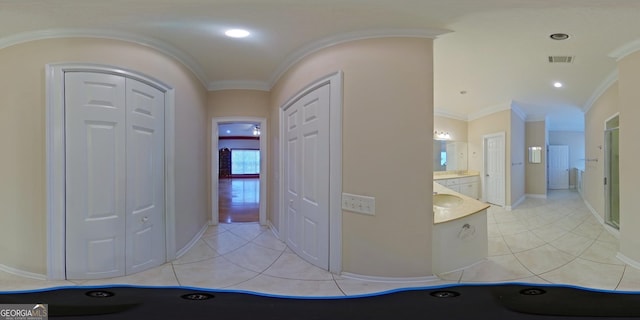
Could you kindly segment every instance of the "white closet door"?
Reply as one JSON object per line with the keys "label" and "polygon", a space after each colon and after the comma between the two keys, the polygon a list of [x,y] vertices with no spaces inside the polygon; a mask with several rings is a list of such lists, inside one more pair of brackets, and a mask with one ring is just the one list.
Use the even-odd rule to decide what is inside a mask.
{"label": "white closet door", "polygon": [[127,144],[126,151],[127,163],[126,194],[127,198],[126,205],[127,218],[126,223],[127,234],[126,255],[126,273],[131,274],[165,263],[164,171],[164,93],[155,88],[134,80],[126,79],[126,99],[127,119],[126,138]]}
{"label": "white closet door", "polygon": [[125,171],[125,78],[113,75],[74,72],[65,74],[65,110],[66,168],[66,271],[68,279],[91,279],[125,275],[125,188],[126,184]]}
{"label": "white closet door", "polygon": [[66,194],[66,273],[68,279],[93,279],[122,276],[160,265],[166,261],[165,241],[164,170],[164,93],[146,84],[120,76],[97,73],[69,72],[65,74]]}
{"label": "white closet door", "polygon": [[287,245],[300,256],[309,262],[328,271],[329,259],[329,121],[330,94],[329,85],[325,85],[312,91],[301,98],[285,111],[285,148],[286,159],[284,159],[285,171],[285,190],[287,218]]}

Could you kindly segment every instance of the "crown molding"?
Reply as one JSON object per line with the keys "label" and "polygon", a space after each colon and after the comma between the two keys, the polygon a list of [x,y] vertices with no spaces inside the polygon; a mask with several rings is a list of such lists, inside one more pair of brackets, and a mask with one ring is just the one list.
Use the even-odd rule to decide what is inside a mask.
{"label": "crown molding", "polygon": [[391,37],[410,37],[434,39],[439,36],[451,32],[450,30],[440,29],[376,29],[374,30],[369,30],[346,33],[329,37],[314,42],[303,47],[287,57],[278,67],[270,78],[268,82],[271,88],[275,84],[290,67],[297,63],[310,54],[323,49],[339,44],[357,40]]}
{"label": "crown molding", "polygon": [[248,90],[271,91],[271,86],[267,82],[261,81],[226,80],[224,81],[215,81],[210,83],[208,87],[208,91],[236,90]]}
{"label": "crown molding", "polygon": [[527,115],[526,123],[527,122],[536,122],[547,121],[547,115],[543,114],[530,114],[532,115]]}
{"label": "crown molding", "polygon": [[447,111],[439,108],[434,108],[434,116],[438,116],[453,119],[455,120],[468,121],[468,119],[467,115],[459,113]]}
{"label": "crown molding", "polygon": [[519,107],[514,103],[511,104],[511,109],[522,121],[526,121],[527,119],[527,114]]}
{"label": "crown molding", "polygon": [[637,39],[619,47],[611,52],[608,56],[612,58],[615,58],[617,62],[618,61],[635,52],[640,50],[640,39]]}
{"label": "crown molding", "polygon": [[208,81],[200,66],[193,58],[176,47],[164,42],[160,40],[131,33],[100,29],[47,29],[21,33],[6,37],[0,39],[0,50],[15,45],[32,41],[59,38],[99,38],[125,41],[152,48],[162,53],[175,59],[187,67],[200,81],[205,88],[207,88]]}
{"label": "crown molding", "polygon": [[608,89],[618,80],[618,73],[617,69],[614,69],[601,83],[595,90],[590,97],[586,102],[582,108],[582,109],[585,114],[590,110],[593,105],[602,95]]}
{"label": "crown molding", "polygon": [[489,107],[470,114],[469,114],[468,118],[470,122],[471,121],[479,119],[492,114],[495,113],[507,110],[511,110],[512,108],[512,103],[513,102],[509,101],[504,103]]}

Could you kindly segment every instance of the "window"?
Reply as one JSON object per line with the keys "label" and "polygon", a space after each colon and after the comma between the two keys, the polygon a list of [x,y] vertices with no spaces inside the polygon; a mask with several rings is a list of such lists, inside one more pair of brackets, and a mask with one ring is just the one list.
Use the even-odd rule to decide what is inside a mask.
{"label": "window", "polygon": [[232,149],[231,152],[231,174],[259,174],[260,170],[260,150]]}

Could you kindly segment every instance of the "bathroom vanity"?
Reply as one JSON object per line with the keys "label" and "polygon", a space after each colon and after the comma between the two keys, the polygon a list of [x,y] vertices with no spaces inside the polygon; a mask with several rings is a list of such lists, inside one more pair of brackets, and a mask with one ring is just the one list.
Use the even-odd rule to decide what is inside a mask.
{"label": "bathroom vanity", "polygon": [[434,181],[433,186],[433,206],[434,220],[432,246],[432,255],[433,261],[432,266],[434,274],[439,274],[460,269],[469,266],[486,258],[488,254],[487,211],[490,205],[448,188]]}

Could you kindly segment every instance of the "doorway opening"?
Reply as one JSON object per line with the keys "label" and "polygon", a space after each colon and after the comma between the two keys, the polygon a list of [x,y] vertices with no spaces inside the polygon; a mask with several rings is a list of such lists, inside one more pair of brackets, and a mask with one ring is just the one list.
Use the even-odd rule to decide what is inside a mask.
{"label": "doorway opening", "polygon": [[211,224],[228,223],[257,222],[261,225],[266,225],[266,119],[260,118],[239,117],[235,118],[214,118],[212,125],[212,161],[211,165],[212,195],[212,213]]}
{"label": "doorway opening", "polygon": [[619,115],[617,114],[606,121],[605,128],[604,147],[605,145],[604,155],[605,161],[604,165],[605,203],[605,222],[616,229],[619,229],[620,219],[619,178]]}

